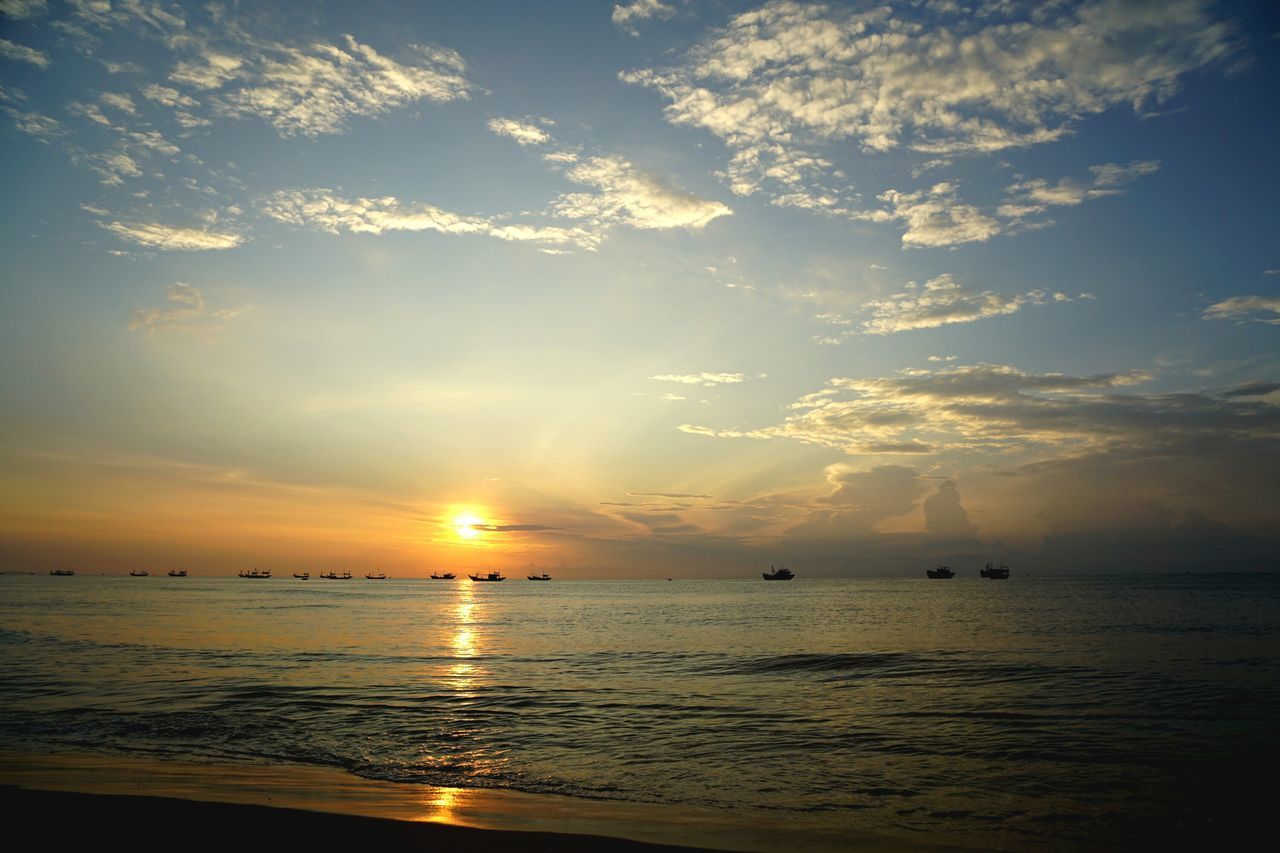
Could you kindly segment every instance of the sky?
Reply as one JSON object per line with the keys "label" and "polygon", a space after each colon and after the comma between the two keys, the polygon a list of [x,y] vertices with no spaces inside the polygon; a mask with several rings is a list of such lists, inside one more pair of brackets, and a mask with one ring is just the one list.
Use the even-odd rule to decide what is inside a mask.
{"label": "sky", "polygon": [[139,0],[0,0],[0,570],[246,569],[381,569],[394,576],[538,566],[560,577],[748,577],[779,563],[803,576],[918,575],[942,561],[967,574],[1002,557],[1019,573],[1272,569],[1280,540],[1280,168],[1280,17],[1271,3],[1151,2],[679,2],[185,4]]}

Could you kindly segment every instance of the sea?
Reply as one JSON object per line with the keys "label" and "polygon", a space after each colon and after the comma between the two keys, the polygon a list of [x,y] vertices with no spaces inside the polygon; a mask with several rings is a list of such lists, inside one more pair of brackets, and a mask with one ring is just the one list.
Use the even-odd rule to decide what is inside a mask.
{"label": "sea", "polygon": [[1169,839],[1208,838],[1267,811],[1273,786],[1249,780],[1280,758],[1280,574],[1199,574],[946,579],[579,581],[476,583],[466,580],[251,580],[229,577],[0,576],[0,749],[34,753],[72,752],[226,764],[316,765],[371,779],[430,786],[496,789],[721,812],[741,825],[792,820],[800,842],[809,830],[827,839],[867,832],[985,849],[1148,849]]}

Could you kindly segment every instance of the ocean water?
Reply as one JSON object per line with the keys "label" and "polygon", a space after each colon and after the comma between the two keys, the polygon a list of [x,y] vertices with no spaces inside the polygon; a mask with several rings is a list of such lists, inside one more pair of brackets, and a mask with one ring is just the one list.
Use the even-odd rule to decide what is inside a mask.
{"label": "ocean water", "polygon": [[1208,834],[1234,820],[1253,789],[1243,776],[1280,755],[1280,575],[1198,575],[982,580],[608,581],[478,584],[468,581],[93,577],[0,577],[0,749],[86,751],[205,761],[321,765],[376,779],[457,787],[484,787],[723,810],[743,822],[795,818],[797,828],[877,832],[1002,849],[1145,848],[1156,839]]}

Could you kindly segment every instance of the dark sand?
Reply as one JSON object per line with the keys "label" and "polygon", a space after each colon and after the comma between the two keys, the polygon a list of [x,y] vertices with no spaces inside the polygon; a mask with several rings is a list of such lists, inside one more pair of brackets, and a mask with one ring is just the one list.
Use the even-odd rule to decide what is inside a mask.
{"label": "dark sand", "polygon": [[441,824],[323,813],[274,807],[202,802],[167,798],[40,791],[0,785],[0,794],[10,817],[9,836],[56,849],[122,844],[126,850],[202,848],[254,849],[265,846],[364,849],[421,849],[463,851],[683,851],[699,849],[654,844],[600,836],[476,829]]}
{"label": "dark sand", "polygon": [[500,790],[445,788],[363,779],[337,769],[291,765],[251,765],[160,760],[93,754],[45,754],[30,752],[0,752],[0,781],[8,814],[43,844],[123,842],[127,847],[227,844],[256,847],[296,841],[374,847],[419,847],[446,850],[657,850],[786,851],[796,853],[957,850],[938,839],[907,838],[857,830],[847,824],[817,823],[798,814],[780,815],[772,823],[719,810],[578,798]]}

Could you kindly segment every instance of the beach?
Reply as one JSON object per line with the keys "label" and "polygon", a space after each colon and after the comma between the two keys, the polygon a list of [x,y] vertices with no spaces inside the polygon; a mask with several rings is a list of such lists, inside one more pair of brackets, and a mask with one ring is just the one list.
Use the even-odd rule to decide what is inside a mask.
{"label": "beach", "polygon": [[296,766],[203,764],[78,753],[47,754],[4,752],[0,754],[0,793],[13,816],[57,844],[125,837],[144,846],[177,843],[187,839],[198,826],[201,843],[240,843],[245,837],[287,839],[292,843],[356,843],[365,847],[437,846],[452,850],[598,850],[604,845],[617,850],[881,850],[944,851],[962,848],[884,837],[872,833],[820,836],[793,832],[782,819],[774,826],[748,826],[716,811],[486,790],[430,787],[368,780],[330,769]]}

